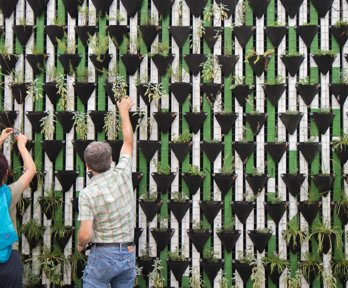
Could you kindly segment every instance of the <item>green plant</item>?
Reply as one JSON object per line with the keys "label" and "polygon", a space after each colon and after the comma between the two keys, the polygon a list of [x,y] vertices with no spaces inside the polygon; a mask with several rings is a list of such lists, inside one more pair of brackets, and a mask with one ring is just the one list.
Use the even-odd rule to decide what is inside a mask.
{"label": "green plant", "polygon": [[202,288],[204,283],[197,267],[193,267],[195,268],[190,269],[190,275],[191,275],[189,279],[189,287],[192,288]]}
{"label": "green plant", "polygon": [[128,85],[124,77],[122,76],[115,76],[113,80],[113,83],[112,90],[114,94],[114,98],[116,102],[117,102],[126,97],[127,95],[127,89]]}
{"label": "green plant", "polygon": [[297,83],[299,85],[315,85],[316,83],[317,82],[313,80],[309,77],[311,76],[307,76],[305,77],[300,79]]}
{"label": "green plant", "polygon": [[296,271],[293,277],[291,271],[288,271],[286,279],[286,283],[288,287],[289,288],[301,288],[302,286],[302,275],[300,270],[296,270]]}
{"label": "green plant", "polygon": [[267,195],[267,203],[274,205],[283,203],[284,202],[276,193],[268,192]]}
{"label": "green plant", "polygon": [[177,245],[174,251],[169,251],[168,254],[168,258],[173,261],[185,261],[186,259],[185,255],[183,255],[182,250],[178,248],[178,247]]}
{"label": "green plant", "polygon": [[323,270],[322,276],[323,280],[324,287],[331,288],[336,288],[337,286],[337,281],[336,279],[330,271]]}
{"label": "green plant", "polygon": [[262,56],[266,58],[269,58],[273,53],[274,55],[275,50],[273,49],[268,49],[262,54],[264,55],[258,54],[257,54],[255,50],[248,50],[245,57],[245,61],[248,62],[251,57],[256,56],[256,58],[253,64],[257,64],[260,60],[260,56]]}
{"label": "green plant", "polygon": [[52,111],[49,111],[48,115],[40,119],[41,134],[43,134],[45,139],[48,140],[54,140],[55,126],[56,119],[55,121],[55,116]]}
{"label": "green plant", "polygon": [[312,54],[315,56],[325,56],[336,57],[337,53],[336,51],[332,50],[324,50],[320,49]]}
{"label": "green plant", "polygon": [[62,206],[63,201],[62,197],[58,196],[53,189],[49,189],[51,190],[45,190],[44,196],[39,197],[39,201],[42,201],[43,204],[41,204],[42,206],[43,211],[45,214],[51,212],[53,216],[57,210]]}
{"label": "green plant", "polygon": [[318,273],[316,274],[319,275],[322,273],[322,265],[319,261],[319,257],[317,255],[306,252],[304,255],[304,260],[300,263],[299,267],[303,276],[307,279],[309,279],[312,272]]}
{"label": "green plant", "polygon": [[250,264],[254,262],[255,260],[255,254],[254,256],[253,252],[249,251],[238,251],[238,261],[241,263],[246,264]]}
{"label": "green plant", "polygon": [[333,146],[334,150],[343,151],[341,150],[346,150],[348,145],[348,134],[342,134],[339,140],[338,139],[333,141]]}
{"label": "green plant", "polygon": [[106,54],[108,52],[109,46],[109,38],[107,35],[103,35],[102,33],[97,34],[99,35],[95,35],[90,38],[89,46],[92,50],[95,55],[97,56],[97,60],[100,61],[102,60],[102,56]]}
{"label": "green plant", "polygon": [[187,129],[183,131],[182,134],[177,135],[179,136],[176,136],[172,139],[172,143],[190,143],[190,142],[192,139],[192,133]]}
{"label": "green plant", "polygon": [[34,273],[33,265],[33,258],[28,258],[30,259],[25,260],[23,267],[23,286],[27,288],[37,287],[40,283],[40,279],[41,281],[40,275]]}
{"label": "green plant", "polygon": [[66,33],[65,33],[63,38],[59,39],[60,38],[55,39],[57,40],[58,49],[62,52],[60,53],[75,54],[76,48],[75,40],[67,37]]}
{"label": "green plant", "polygon": [[256,229],[257,232],[263,234],[273,233],[272,232],[272,228],[264,227],[265,228],[260,228]]}
{"label": "green plant", "polygon": [[237,13],[237,17],[243,26],[246,22],[246,17],[249,5],[249,1],[247,0],[243,0],[240,5],[239,8],[236,13]]}
{"label": "green plant", "polygon": [[74,125],[76,132],[80,139],[85,140],[87,139],[88,128],[87,117],[87,113],[79,111],[75,111],[74,114],[73,118],[74,120]]}
{"label": "green plant", "polygon": [[144,95],[149,99],[149,102],[154,101],[158,111],[159,110],[160,110],[159,104],[159,100],[165,98],[163,97],[168,97],[167,93],[164,88],[163,89],[162,83],[145,83],[144,86],[146,87],[146,91]]}
{"label": "green plant", "polygon": [[209,249],[205,249],[203,253],[203,257],[207,262],[216,263],[218,262],[219,258],[217,258],[218,252],[213,249],[214,248],[207,248]]}
{"label": "green plant", "polygon": [[200,220],[193,219],[192,222],[192,228],[193,232],[198,233],[204,232],[208,229],[205,223],[200,221]]}
{"label": "green plant", "polygon": [[20,230],[27,238],[32,239],[39,240],[42,236],[43,231],[43,227],[39,225],[36,219],[30,219],[29,221],[23,224],[22,225]]}
{"label": "green plant", "polygon": [[348,74],[346,70],[342,70],[341,72],[340,70],[339,81],[338,83],[341,84],[348,84]]}
{"label": "green plant", "polygon": [[87,68],[89,67],[84,67],[80,69],[79,68],[76,74],[76,82],[79,83],[88,83],[89,79],[90,74],[91,76],[91,71]]}
{"label": "green plant", "polygon": [[277,253],[273,251],[272,253],[268,253],[266,257],[263,258],[263,261],[265,265],[269,265],[271,273],[272,273],[275,271],[277,271],[281,273],[286,269],[289,267],[289,261],[286,259],[281,259]]}
{"label": "green plant", "polygon": [[157,170],[157,173],[161,175],[170,175],[171,171],[171,167],[166,163],[160,162],[156,162],[158,161],[154,160],[153,163],[155,166]]}
{"label": "green plant", "polygon": [[347,214],[348,214],[348,197],[346,196],[344,191],[342,191],[342,199],[335,202],[335,210],[338,215],[342,213]]}
{"label": "green plant", "polygon": [[70,108],[72,105],[72,100],[73,98],[68,95],[67,90],[67,83],[66,85],[64,74],[56,74],[54,78],[54,80],[56,83],[56,88],[58,89],[58,93],[60,96],[58,103],[58,107],[62,110],[67,110],[69,106]]}
{"label": "green plant", "polygon": [[43,94],[42,91],[43,91],[41,83],[38,82],[41,81],[37,78],[35,78],[32,83],[29,87],[26,92],[26,97],[27,97],[31,98],[33,103],[37,103],[39,100],[43,98]]}
{"label": "green plant", "polygon": [[32,198],[24,197],[22,194],[22,196],[19,200],[16,205],[17,213],[22,216],[25,212],[27,207],[27,203],[30,203],[31,199]]}
{"label": "green plant", "polygon": [[230,231],[234,231],[235,227],[235,220],[233,216],[232,219],[227,223],[225,223],[219,227],[217,227],[216,231],[217,233],[229,231],[230,233]]}
{"label": "green plant", "polygon": [[275,78],[273,79],[269,79],[263,84],[268,85],[280,85],[286,83],[283,81],[285,81],[283,76],[280,75]]}
{"label": "green plant", "polygon": [[[323,249],[323,245],[324,239],[328,239],[330,244],[330,248],[334,247],[334,244],[335,244],[336,249],[337,247],[339,250],[342,245],[341,235],[341,231],[338,230],[338,227],[330,227],[329,223],[325,222],[326,223],[316,223],[312,229],[312,232],[309,236],[310,239],[314,236],[316,236],[318,240],[318,250],[320,253]],[[336,243],[332,243],[331,235],[335,235],[335,242]]]}
{"label": "green plant", "polygon": [[167,42],[158,42],[153,45],[152,51],[150,55],[151,56],[158,54],[163,56],[166,57],[169,55],[170,50],[169,43]]}
{"label": "green plant", "polygon": [[155,192],[148,192],[150,193],[145,193],[139,198],[141,199],[145,202],[155,202],[157,199],[157,193]]}
{"label": "green plant", "polygon": [[347,27],[348,26],[348,22],[346,21],[341,20],[337,20],[335,24],[333,25],[337,28],[343,27]]}
{"label": "green plant", "polygon": [[188,198],[185,194],[184,192],[174,192],[172,193],[172,197],[171,199],[175,202],[185,202]]}
{"label": "green plant", "polygon": [[256,262],[253,268],[252,269],[251,279],[253,282],[253,288],[262,288],[265,281],[266,280],[264,270],[264,266],[263,266],[261,261],[256,261]]}
{"label": "green plant", "polygon": [[119,134],[120,130],[120,120],[119,115],[117,112],[113,111],[108,111],[105,116],[104,119],[104,124],[103,128],[104,128],[106,133],[107,139],[111,141],[116,140]]}
{"label": "green plant", "polygon": [[202,77],[204,81],[207,81],[212,82],[214,79],[217,73],[217,69],[216,68],[217,66],[216,61],[216,57],[212,55],[208,55],[206,61],[201,64],[202,70]]}
{"label": "green plant", "polygon": [[54,217],[53,225],[51,227],[51,231],[53,238],[60,238],[68,236],[71,231],[71,226],[65,226],[64,223],[63,218],[62,211],[58,210]]}
{"label": "green plant", "polygon": [[87,258],[85,254],[77,251],[73,252],[75,253],[69,255],[68,258],[68,260],[71,266],[72,275],[72,279],[75,281],[79,280],[78,275],[78,268],[84,267],[86,262],[87,262]]}
{"label": "green plant", "polygon": [[206,173],[202,171],[201,171],[199,167],[195,165],[191,165],[190,163],[187,173],[192,176],[196,176],[205,177],[206,175]]}
{"label": "green plant", "polygon": [[287,52],[282,55],[285,57],[290,57],[303,56],[303,54],[297,51],[293,51],[291,52]]}
{"label": "green plant", "polygon": [[282,233],[283,237],[288,245],[292,243],[293,247],[294,249],[297,243],[301,244],[305,241],[307,234],[306,232],[302,231],[301,230],[298,223],[298,216],[294,216],[289,222],[288,220],[287,229],[282,231],[284,232]]}
{"label": "green plant", "polygon": [[285,24],[281,22],[276,21],[271,24],[267,26],[269,27],[281,27],[285,26]]}
{"label": "green plant", "polygon": [[222,21],[228,18],[228,10],[226,5],[222,4],[223,3],[218,4],[214,2],[214,4],[210,6],[205,7],[203,13],[203,21],[207,23],[210,23],[214,16],[215,17],[217,21]]}
{"label": "green plant", "polygon": [[143,249],[141,249],[140,254],[141,256],[139,257],[143,260],[147,260],[151,259],[152,250],[152,246],[149,245],[149,243],[146,243]]}
{"label": "green plant", "polygon": [[156,258],[153,265],[154,269],[153,270],[149,275],[149,278],[152,282],[154,288],[163,288],[164,286],[164,280],[162,276],[161,271],[163,268],[163,266],[161,264],[161,260],[157,258]]}
{"label": "green plant", "polygon": [[333,274],[339,279],[346,279],[346,278],[348,274],[348,259],[342,254],[341,254],[334,257],[332,266]]}
{"label": "green plant", "polygon": [[135,265],[135,274],[134,287],[139,287],[139,280],[142,275],[142,273],[143,267],[139,267],[138,265]]}
{"label": "green plant", "polygon": [[4,56],[2,57],[10,58],[10,57],[12,53],[10,51],[9,45],[4,43],[3,39],[1,42],[0,40],[0,55]]}

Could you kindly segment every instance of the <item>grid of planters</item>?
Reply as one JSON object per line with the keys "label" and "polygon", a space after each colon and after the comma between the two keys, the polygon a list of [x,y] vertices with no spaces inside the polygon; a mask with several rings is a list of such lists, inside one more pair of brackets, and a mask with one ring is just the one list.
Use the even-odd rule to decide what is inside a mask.
{"label": "grid of planters", "polygon": [[[136,286],[171,287],[242,287],[283,286],[300,288],[305,282],[312,286],[345,287],[348,275],[348,261],[345,254],[347,238],[348,209],[346,165],[348,158],[348,136],[344,125],[348,92],[348,71],[337,67],[347,67],[348,22],[344,21],[348,1],[320,0],[181,0],[55,0],[0,1],[0,9],[5,20],[0,28],[0,66],[4,85],[0,91],[0,127],[15,127],[33,137],[28,144],[38,168],[36,177],[17,205],[18,228],[21,236],[20,247],[25,265],[25,286],[75,287],[80,281],[86,257],[75,251],[79,192],[87,182],[82,153],[93,140],[107,141],[111,145],[113,161],[117,163],[122,143],[122,136],[116,102],[127,94],[136,100],[136,108],[129,112],[137,140],[132,179],[138,202],[135,241],[137,245],[137,269]],[[15,145],[6,143],[4,153],[11,158],[13,170],[9,183],[22,172],[22,163]],[[298,19],[306,6],[306,23]],[[320,24],[331,24],[326,35]]]}

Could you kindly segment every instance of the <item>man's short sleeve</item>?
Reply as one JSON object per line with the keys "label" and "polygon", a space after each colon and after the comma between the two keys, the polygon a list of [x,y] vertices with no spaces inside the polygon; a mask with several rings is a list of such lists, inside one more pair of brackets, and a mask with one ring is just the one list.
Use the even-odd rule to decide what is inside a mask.
{"label": "man's short sleeve", "polygon": [[79,198],[79,214],[78,219],[79,221],[84,220],[93,220],[94,218],[93,211],[89,200],[85,194],[84,193],[80,193]]}
{"label": "man's short sleeve", "polygon": [[115,167],[115,170],[122,171],[123,173],[131,176],[132,172],[132,159],[130,155],[126,154],[125,154],[121,156],[118,163]]}

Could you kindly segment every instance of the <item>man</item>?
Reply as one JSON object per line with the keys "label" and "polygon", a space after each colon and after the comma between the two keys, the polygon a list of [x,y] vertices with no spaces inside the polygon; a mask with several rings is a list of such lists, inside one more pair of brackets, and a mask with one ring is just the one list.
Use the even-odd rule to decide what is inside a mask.
{"label": "man", "polygon": [[132,167],[133,131],[129,116],[129,112],[133,102],[127,96],[117,103],[122,124],[123,142],[121,149],[119,162],[114,169],[110,169],[112,161],[111,147],[107,143],[93,142],[87,146],[84,155],[88,174],[92,176],[90,184],[79,193],[79,213],[80,227],[78,235],[78,251],[83,251],[88,243],[93,242],[83,277],[83,288],[90,288],[94,287],[99,288],[106,287],[110,284],[112,288],[118,287],[123,288],[133,287],[135,275],[135,254],[133,244],[135,221],[135,197],[132,184]]}

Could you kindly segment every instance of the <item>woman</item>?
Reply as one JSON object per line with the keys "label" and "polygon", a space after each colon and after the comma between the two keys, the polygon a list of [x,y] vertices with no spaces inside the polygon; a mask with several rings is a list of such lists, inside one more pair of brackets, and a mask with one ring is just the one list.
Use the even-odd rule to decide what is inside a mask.
{"label": "woman", "polygon": [[[21,262],[20,255],[17,250],[18,248],[15,242],[17,238],[16,231],[16,205],[25,189],[26,189],[36,173],[36,169],[35,164],[31,156],[26,147],[28,139],[25,135],[20,134],[16,137],[18,149],[23,161],[24,168],[24,172],[17,181],[8,186],[4,184],[6,178],[8,173],[9,166],[7,160],[4,155],[0,152],[0,199],[3,208],[6,207],[9,213],[4,214],[1,219],[0,230],[1,239],[0,240],[1,245],[0,256],[0,286],[4,288],[18,288],[22,287],[22,279],[23,267]],[[3,143],[13,132],[13,128],[5,128],[0,135],[0,148]],[[13,245],[7,246],[8,239]],[[1,213],[8,212],[3,209]]]}

